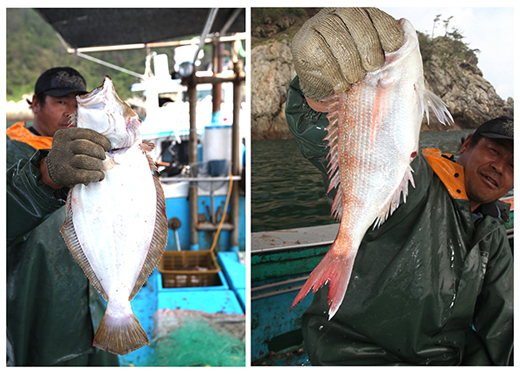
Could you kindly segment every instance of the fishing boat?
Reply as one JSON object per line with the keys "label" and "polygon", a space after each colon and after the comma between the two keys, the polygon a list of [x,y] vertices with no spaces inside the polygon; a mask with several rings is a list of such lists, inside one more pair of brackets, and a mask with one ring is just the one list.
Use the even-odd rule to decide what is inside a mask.
{"label": "fishing boat", "polygon": [[[221,46],[225,43],[241,43],[245,38],[245,8],[90,9],[62,9],[44,8],[36,10],[55,30],[65,45],[68,52],[135,76],[138,80],[132,87],[132,91],[144,93],[146,114],[142,125],[143,139],[156,144],[151,155],[158,166],[166,199],[166,212],[169,230],[165,253],[160,263],[132,302],[134,313],[151,339],[150,345],[120,357],[122,366],[245,366],[245,314],[246,310],[245,247],[245,141],[250,123],[241,119],[245,73],[242,58],[233,58],[230,70],[222,69]],[[147,53],[144,73],[137,73],[92,57],[89,52],[143,48],[153,49],[167,46],[177,51],[175,70],[171,66],[167,54]],[[205,43],[213,46],[213,71],[198,71],[197,59]],[[175,94],[180,100],[170,100]]]}
{"label": "fishing boat", "polygon": [[[301,317],[312,301],[312,296],[307,297],[290,311],[292,303],[310,273],[322,259],[335,239],[339,228],[339,224],[335,224],[273,231],[255,232],[251,234],[251,327],[251,366],[306,366],[310,364],[304,348],[301,326]],[[512,251],[514,242],[514,189],[500,200],[511,204],[510,218],[505,227]]]}

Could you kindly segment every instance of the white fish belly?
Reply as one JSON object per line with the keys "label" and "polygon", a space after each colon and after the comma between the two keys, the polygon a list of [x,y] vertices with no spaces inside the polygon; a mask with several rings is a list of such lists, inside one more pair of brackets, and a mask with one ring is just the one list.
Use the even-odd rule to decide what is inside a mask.
{"label": "white fish belly", "polygon": [[391,207],[396,195],[400,193],[407,180],[409,165],[417,152],[422,114],[421,102],[424,86],[420,55],[416,47],[412,53],[408,53],[393,64],[388,65],[374,73],[368,73],[364,80],[350,89],[340,101],[340,109],[338,132],[339,170],[344,196],[343,201],[348,223],[342,221],[343,225],[349,226],[355,241],[359,242],[367,229],[377,217],[384,217]]}
{"label": "white fish belly", "polygon": [[84,253],[107,295],[110,301],[120,300],[122,304],[126,304],[146,258],[155,226],[156,208],[156,191],[148,162],[138,145],[114,154],[115,167],[105,172],[105,179],[98,183],[92,183],[87,186],[78,185],[73,188],[71,208],[75,231]]}

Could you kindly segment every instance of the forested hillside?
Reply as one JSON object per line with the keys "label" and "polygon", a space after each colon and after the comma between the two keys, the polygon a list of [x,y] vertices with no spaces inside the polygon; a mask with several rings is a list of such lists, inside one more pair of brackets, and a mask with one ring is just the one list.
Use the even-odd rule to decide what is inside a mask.
{"label": "forested hillside", "polygon": [[[35,10],[28,8],[7,8],[6,13],[6,75],[7,100],[19,101],[23,94],[32,94],[36,80],[42,72],[49,68],[57,66],[70,66],[78,70],[86,78],[88,91],[102,84],[104,75],[109,75],[113,80],[118,92],[125,101],[131,96],[130,86],[139,79],[133,76],[68,53],[52,27],[43,20]],[[145,68],[146,49],[124,51],[88,53],[92,56],[137,73],[143,73]],[[167,48],[153,50],[159,53],[168,53],[170,64],[172,57],[172,48]]]}

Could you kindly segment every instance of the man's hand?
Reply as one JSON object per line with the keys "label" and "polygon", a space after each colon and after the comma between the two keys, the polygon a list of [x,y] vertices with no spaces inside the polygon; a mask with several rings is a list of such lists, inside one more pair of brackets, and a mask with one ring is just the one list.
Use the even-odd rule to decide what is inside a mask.
{"label": "man's hand", "polygon": [[91,129],[79,128],[71,128],[57,131],[53,138],[52,148],[45,160],[49,177],[56,185],[60,186],[71,187],[77,184],[86,184],[100,181],[104,179],[104,174],[102,170],[102,163],[105,158],[105,152],[111,149],[110,141],[104,136]]}
{"label": "man's hand", "polygon": [[300,80],[300,84],[305,96],[317,101],[335,93],[340,93],[349,89],[351,85],[363,79],[366,72],[379,69],[384,64],[384,52],[391,52],[396,50],[402,45],[404,37],[402,29],[394,18],[376,8],[325,8],[305,23],[296,34],[292,42],[292,51],[295,69]]}

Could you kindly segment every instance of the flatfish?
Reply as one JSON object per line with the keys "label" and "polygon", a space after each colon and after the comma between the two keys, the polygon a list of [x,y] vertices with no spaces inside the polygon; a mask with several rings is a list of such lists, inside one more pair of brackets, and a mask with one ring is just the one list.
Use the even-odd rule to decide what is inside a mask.
{"label": "flatfish", "polygon": [[93,346],[122,356],[149,344],[148,336],[133,313],[130,302],[139,291],[162,257],[167,239],[167,224],[165,212],[165,198],[154,163],[146,152],[153,149],[153,144],[143,143],[140,131],[141,121],[129,105],[119,98],[113,86],[112,80],[107,76],[101,86],[86,94],[77,97],[78,107],[77,112],[70,121],[72,125],[95,130],[110,140],[112,148],[107,154],[103,166],[105,177],[101,182],[75,185],[69,192],[66,205],[66,220],[61,229],[62,235],[75,260],[81,267],[91,283],[107,302],[106,311],[94,338]]}

